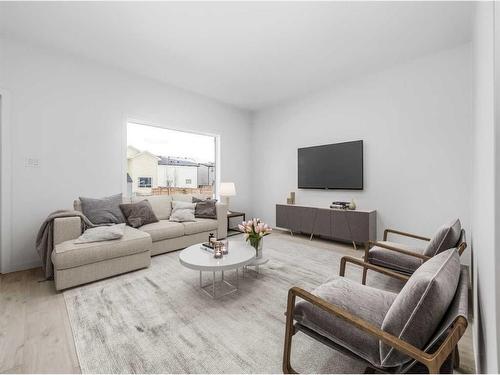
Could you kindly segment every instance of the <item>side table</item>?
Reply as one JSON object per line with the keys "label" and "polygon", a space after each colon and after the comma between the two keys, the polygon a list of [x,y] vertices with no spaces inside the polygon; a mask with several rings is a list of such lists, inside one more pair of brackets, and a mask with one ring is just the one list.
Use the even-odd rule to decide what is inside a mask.
{"label": "side table", "polygon": [[244,218],[240,221],[246,221],[246,214],[242,212],[230,211],[228,211],[227,216],[227,237],[237,235],[242,233],[237,226],[235,227],[231,227],[230,219],[240,217]]}

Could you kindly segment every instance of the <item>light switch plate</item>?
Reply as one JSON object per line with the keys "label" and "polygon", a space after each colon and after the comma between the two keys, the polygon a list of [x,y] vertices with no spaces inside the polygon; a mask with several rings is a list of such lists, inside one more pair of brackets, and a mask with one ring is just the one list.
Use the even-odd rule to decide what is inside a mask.
{"label": "light switch plate", "polygon": [[25,160],[25,167],[32,168],[36,168],[40,167],[40,161],[38,158],[28,157]]}

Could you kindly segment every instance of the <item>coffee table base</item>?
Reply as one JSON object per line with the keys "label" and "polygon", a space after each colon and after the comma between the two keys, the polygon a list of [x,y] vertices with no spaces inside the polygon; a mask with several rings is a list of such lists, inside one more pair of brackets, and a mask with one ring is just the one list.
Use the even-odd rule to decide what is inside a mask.
{"label": "coffee table base", "polygon": [[[203,285],[202,274],[203,271],[200,271],[199,278],[199,282],[201,290],[202,290],[212,298],[216,299],[233,293],[238,291],[239,281],[239,273],[237,268],[236,271],[236,280],[235,285],[224,279],[224,271],[221,271],[222,275],[220,281],[216,281],[216,271],[212,272],[212,282],[207,284]],[[222,289],[225,287],[229,287],[229,290],[220,294],[216,293],[216,289]]]}

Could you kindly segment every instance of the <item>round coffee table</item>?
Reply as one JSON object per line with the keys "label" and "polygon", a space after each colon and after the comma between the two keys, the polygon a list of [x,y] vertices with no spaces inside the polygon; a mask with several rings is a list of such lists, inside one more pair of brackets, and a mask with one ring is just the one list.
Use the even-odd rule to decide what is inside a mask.
{"label": "round coffee table", "polygon": [[[228,249],[228,253],[221,258],[215,258],[211,252],[203,249],[201,244],[192,245],[181,251],[179,255],[179,260],[182,265],[188,268],[199,271],[199,278],[200,288],[213,298],[220,297],[234,292],[238,290],[238,269],[252,262],[255,257],[255,250],[251,247],[245,244],[241,244],[236,242],[229,242]],[[224,279],[224,271],[228,270],[236,270],[236,281],[234,285]],[[202,272],[212,272],[212,283],[203,286],[202,276]],[[231,288],[228,292],[216,295],[216,283],[222,288],[225,284]],[[221,280],[218,284],[216,280],[216,272],[222,272]]]}

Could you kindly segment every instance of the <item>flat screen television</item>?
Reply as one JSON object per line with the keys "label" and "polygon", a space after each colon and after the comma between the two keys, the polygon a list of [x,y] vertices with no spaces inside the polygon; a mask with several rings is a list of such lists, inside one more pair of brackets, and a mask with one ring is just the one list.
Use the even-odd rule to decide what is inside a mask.
{"label": "flat screen television", "polygon": [[338,189],[363,190],[363,140],[309,147],[298,149],[298,189]]}

